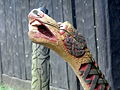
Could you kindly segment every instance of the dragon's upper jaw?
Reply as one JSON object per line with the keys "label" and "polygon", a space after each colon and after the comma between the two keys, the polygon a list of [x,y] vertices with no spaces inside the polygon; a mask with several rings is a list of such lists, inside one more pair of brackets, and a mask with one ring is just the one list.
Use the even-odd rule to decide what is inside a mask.
{"label": "dragon's upper jaw", "polygon": [[52,42],[56,42],[57,40],[56,33],[54,32],[58,32],[56,30],[52,25],[51,27],[51,23],[57,25],[57,22],[46,14],[41,11],[38,9],[34,9],[28,14],[29,24],[29,32],[28,33],[29,37],[33,42],[38,43],[50,43],[52,40]]}

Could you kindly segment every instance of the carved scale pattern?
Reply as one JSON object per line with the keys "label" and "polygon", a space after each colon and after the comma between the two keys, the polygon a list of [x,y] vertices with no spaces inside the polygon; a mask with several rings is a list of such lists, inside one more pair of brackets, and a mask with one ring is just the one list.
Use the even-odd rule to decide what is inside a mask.
{"label": "carved scale pattern", "polygon": [[104,75],[102,74],[98,67],[95,63],[96,62],[90,62],[92,63],[88,63],[82,64],[79,70],[80,74],[80,77],[81,75],[83,79],[88,85],[89,88],[90,86],[90,90],[111,90],[110,86],[109,85],[105,79]]}
{"label": "carved scale pattern", "polygon": [[85,50],[83,49],[85,49],[87,45],[86,46],[86,42],[84,38],[80,33],[76,32],[72,33],[71,35],[69,34],[67,35],[64,41],[64,43],[69,53],[74,56],[78,58],[79,57],[83,56],[85,54]]}

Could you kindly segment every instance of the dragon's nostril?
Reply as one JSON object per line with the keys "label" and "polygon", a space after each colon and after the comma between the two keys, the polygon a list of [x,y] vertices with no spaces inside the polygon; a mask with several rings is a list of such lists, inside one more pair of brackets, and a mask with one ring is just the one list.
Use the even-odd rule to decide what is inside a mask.
{"label": "dragon's nostril", "polygon": [[38,16],[39,16],[38,13],[38,11],[36,10],[34,10],[33,13]]}
{"label": "dragon's nostril", "polygon": [[39,17],[41,18],[45,16],[44,15],[42,11],[34,10],[33,9],[33,13]]}

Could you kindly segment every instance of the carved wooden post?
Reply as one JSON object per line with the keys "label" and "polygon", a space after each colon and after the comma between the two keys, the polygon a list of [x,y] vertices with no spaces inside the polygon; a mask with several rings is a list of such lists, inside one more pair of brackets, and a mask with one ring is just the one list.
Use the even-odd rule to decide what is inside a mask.
{"label": "carved wooden post", "polygon": [[[49,79],[50,81],[49,76],[49,70],[50,72],[49,67],[49,56],[50,58],[49,53],[50,50],[47,48],[39,44],[32,43],[32,78],[31,89],[34,90],[49,90]],[[48,13],[47,9],[43,8],[39,8],[45,13]]]}

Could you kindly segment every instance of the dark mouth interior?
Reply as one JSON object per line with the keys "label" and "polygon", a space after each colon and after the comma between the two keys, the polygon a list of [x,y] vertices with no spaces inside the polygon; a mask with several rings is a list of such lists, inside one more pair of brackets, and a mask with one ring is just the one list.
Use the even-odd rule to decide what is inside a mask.
{"label": "dark mouth interior", "polygon": [[40,26],[36,26],[38,27],[38,31],[45,35],[49,37],[53,37],[53,35],[47,27],[43,25],[38,25]]}

